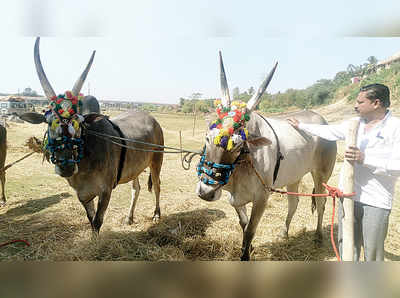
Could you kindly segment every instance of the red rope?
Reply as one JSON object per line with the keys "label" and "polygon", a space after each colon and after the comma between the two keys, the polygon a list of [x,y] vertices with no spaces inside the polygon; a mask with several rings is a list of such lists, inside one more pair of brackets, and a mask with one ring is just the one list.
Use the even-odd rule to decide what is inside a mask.
{"label": "red rope", "polygon": [[345,198],[351,197],[355,195],[355,192],[354,192],[350,194],[345,194],[339,189],[335,187],[330,186],[324,183],[323,182],[323,186],[327,189],[328,193],[329,194],[306,194],[291,192],[283,191],[270,188],[269,190],[272,192],[283,194],[299,196],[323,197],[325,197],[328,195],[332,197],[333,201],[333,208],[331,226],[331,243],[338,261],[339,261],[340,263],[341,259],[336,247],[333,235],[333,228],[335,212],[335,198],[342,198],[347,197]]}
{"label": "red rope", "polygon": [[6,246],[13,243],[20,242],[24,243],[28,246],[30,246],[30,245],[27,241],[20,239],[16,240],[14,240],[1,244],[0,243],[0,247]]}

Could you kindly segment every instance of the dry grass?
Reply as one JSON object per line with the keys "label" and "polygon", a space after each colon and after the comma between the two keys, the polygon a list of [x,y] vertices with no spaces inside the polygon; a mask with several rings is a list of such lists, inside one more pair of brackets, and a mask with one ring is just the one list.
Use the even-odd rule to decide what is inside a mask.
{"label": "dry grass", "polygon": [[[15,239],[24,239],[31,243],[30,248],[19,243],[0,248],[0,260],[6,261],[21,260],[50,260],[54,261],[85,260],[134,260],[157,261],[206,260],[239,260],[242,234],[236,213],[227,201],[227,192],[218,202],[208,203],[198,198],[194,191],[197,178],[194,168],[199,158],[194,158],[191,169],[187,171],[183,170],[180,163],[180,156],[176,154],[165,155],[164,163],[161,175],[161,205],[162,219],[157,223],[153,223],[151,219],[155,205],[153,194],[146,191],[147,173],[143,173],[140,178],[142,189],[136,211],[136,222],[130,226],[124,225],[123,221],[128,210],[130,201],[130,184],[120,185],[114,190],[99,238],[92,238],[91,230],[84,209],[79,203],[73,190],[64,179],[54,174],[54,167],[46,162],[42,163],[42,154],[36,154],[7,170],[7,206],[0,208],[0,243]],[[336,260],[329,239],[332,204],[328,199],[323,225],[324,239],[321,248],[314,243],[314,234],[317,218],[316,214],[311,215],[311,206],[309,198],[301,198],[298,209],[292,222],[289,239],[283,240],[278,238],[280,230],[284,224],[287,208],[286,198],[279,195],[272,195],[253,242],[254,247],[253,260],[284,260],[315,261]],[[183,147],[197,150],[201,148],[204,135],[205,122],[202,118],[197,121],[195,135],[192,135],[193,117],[164,114],[154,114],[164,130],[166,145],[175,147],[179,146],[179,129],[182,133]],[[8,130],[8,152],[6,164],[16,160],[30,151],[25,145],[26,140],[33,135],[42,140],[45,127],[40,125],[10,123]],[[386,260],[400,260],[399,225],[400,219],[399,202],[395,199],[386,246]],[[307,175],[301,185],[301,191],[308,192],[312,191],[311,178]],[[336,186],[341,162],[338,162],[329,183]],[[328,117],[341,117],[330,112],[320,111]],[[338,152],[344,152],[341,144]],[[334,229],[336,235],[336,219]]]}

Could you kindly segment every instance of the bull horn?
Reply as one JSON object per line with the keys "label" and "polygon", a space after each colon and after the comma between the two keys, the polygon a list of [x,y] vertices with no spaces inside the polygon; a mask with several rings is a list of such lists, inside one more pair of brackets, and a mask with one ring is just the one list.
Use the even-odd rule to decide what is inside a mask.
{"label": "bull horn", "polygon": [[56,95],[46,76],[45,72],[44,72],[40,58],[39,47],[40,41],[40,37],[37,37],[34,48],[34,60],[36,69],[41,85],[46,96],[49,100],[54,96]]}
{"label": "bull horn", "polygon": [[95,52],[94,50],[89,61],[86,67],[81,75],[76,82],[72,90],[72,94],[76,96],[79,94],[84,83],[91,66],[95,55],[96,50]]}
{"label": "bull horn", "polygon": [[229,94],[229,90],[228,86],[225,72],[223,63],[221,51],[219,51],[220,63],[220,79],[221,83],[222,99],[222,105],[225,107],[230,107],[230,103],[231,103]]}
{"label": "bull horn", "polygon": [[261,99],[261,97],[265,91],[271,80],[277,67],[278,63],[277,61],[275,64],[275,65],[261,85],[257,91],[248,102],[247,105],[247,109],[251,111],[258,105]]}

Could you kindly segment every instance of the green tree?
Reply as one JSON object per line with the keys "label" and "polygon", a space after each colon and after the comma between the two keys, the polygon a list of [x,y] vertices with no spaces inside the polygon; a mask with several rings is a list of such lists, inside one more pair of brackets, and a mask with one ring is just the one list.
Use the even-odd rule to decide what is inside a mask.
{"label": "green tree", "polygon": [[376,65],[378,61],[378,59],[374,56],[369,56],[367,59],[368,63],[374,65]]}
{"label": "green tree", "polygon": [[235,87],[234,89],[233,87],[232,94],[232,98],[235,100],[239,99],[240,95],[240,92],[239,87]]}

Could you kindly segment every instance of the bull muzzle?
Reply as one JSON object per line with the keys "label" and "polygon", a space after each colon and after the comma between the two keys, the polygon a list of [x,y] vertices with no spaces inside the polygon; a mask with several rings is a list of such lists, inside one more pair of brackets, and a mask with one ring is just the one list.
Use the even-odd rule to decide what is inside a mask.
{"label": "bull muzzle", "polygon": [[221,186],[222,188],[222,185],[214,186],[208,185],[200,181],[197,183],[196,190],[196,194],[203,200],[211,202],[220,199],[222,191]]}

